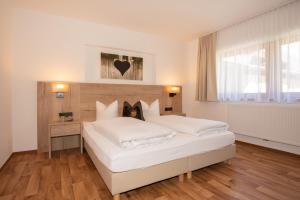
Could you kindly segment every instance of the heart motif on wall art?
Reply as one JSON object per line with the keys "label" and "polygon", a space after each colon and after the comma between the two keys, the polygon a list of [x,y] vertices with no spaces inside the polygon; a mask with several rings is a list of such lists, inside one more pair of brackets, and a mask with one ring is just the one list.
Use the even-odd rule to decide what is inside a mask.
{"label": "heart motif on wall art", "polygon": [[122,75],[123,76],[130,67],[130,63],[128,61],[124,61],[116,60],[114,62],[115,69],[116,68],[119,70]]}

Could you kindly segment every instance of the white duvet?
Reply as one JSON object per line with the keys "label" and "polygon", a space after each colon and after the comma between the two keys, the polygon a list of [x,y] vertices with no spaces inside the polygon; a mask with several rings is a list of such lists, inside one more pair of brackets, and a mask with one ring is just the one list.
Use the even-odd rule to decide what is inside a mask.
{"label": "white duvet", "polygon": [[143,121],[128,117],[120,117],[104,120],[99,120],[93,123],[94,128],[101,134],[105,136],[113,142],[125,148],[134,148],[140,146],[144,146],[165,141],[175,136],[176,134],[174,130],[155,124]]}
{"label": "white duvet", "polygon": [[170,128],[178,132],[184,133],[191,134],[198,136],[205,134],[212,133],[223,132],[228,130],[228,124],[223,122],[204,119],[195,118],[178,116],[174,115],[165,115],[167,116],[162,116],[147,118],[146,120],[149,122],[153,123]]}

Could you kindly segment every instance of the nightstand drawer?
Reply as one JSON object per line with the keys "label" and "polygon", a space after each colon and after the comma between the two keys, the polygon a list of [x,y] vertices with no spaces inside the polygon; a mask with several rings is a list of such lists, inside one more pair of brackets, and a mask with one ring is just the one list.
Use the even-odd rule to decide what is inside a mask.
{"label": "nightstand drawer", "polygon": [[81,132],[81,125],[79,124],[70,124],[66,125],[59,125],[51,126],[50,131],[51,138],[52,137],[63,136],[67,135],[80,134]]}

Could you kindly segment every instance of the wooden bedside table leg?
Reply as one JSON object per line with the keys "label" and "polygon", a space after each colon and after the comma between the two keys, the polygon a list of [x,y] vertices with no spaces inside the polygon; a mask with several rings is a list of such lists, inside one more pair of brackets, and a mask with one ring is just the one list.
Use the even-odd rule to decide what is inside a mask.
{"label": "wooden bedside table leg", "polygon": [[113,200],[120,200],[121,199],[120,194],[117,194],[113,195]]}
{"label": "wooden bedside table leg", "polygon": [[179,182],[183,182],[184,180],[184,174],[181,174],[177,177],[179,178]]}
{"label": "wooden bedside table leg", "polygon": [[192,171],[188,171],[190,172],[187,172],[187,178],[190,179],[192,178]]}
{"label": "wooden bedside table leg", "polygon": [[80,149],[82,155],[83,153],[83,139],[82,135],[80,136],[81,140]]}
{"label": "wooden bedside table leg", "polygon": [[49,159],[51,159],[51,154],[52,148],[51,150],[52,147],[51,142],[51,138],[50,127],[48,127],[48,147],[49,155]]}
{"label": "wooden bedside table leg", "polygon": [[51,145],[51,137],[49,137],[49,145],[48,143],[49,149],[49,159],[51,159],[51,150],[52,152]]}

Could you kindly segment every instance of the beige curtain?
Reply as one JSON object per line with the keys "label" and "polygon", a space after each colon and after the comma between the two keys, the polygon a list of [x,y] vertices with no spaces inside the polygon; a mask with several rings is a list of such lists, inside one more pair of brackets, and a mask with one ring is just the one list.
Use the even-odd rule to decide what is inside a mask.
{"label": "beige curtain", "polygon": [[197,70],[198,68],[197,75],[196,96],[196,100],[201,101],[217,101],[217,93],[216,70],[216,33],[215,33],[199,38],[198,55]]}

